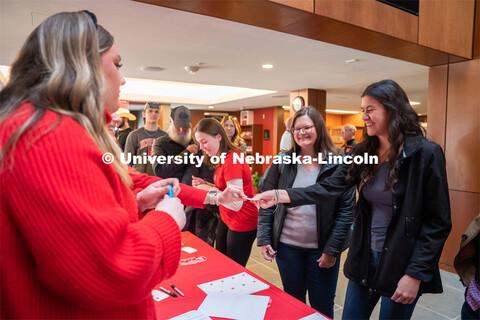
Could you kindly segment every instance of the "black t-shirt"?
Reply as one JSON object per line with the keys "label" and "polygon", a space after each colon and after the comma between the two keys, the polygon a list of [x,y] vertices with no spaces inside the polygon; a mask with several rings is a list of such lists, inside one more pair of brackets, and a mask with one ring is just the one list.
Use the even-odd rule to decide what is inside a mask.
{"label": "black t-shirt", "polygon": [[115,134],[115,136],[119,145],[123,152],[124,150],[125,152],[125,146],[128,135],[134,130],[130,127],[124,130],[118,130]]}

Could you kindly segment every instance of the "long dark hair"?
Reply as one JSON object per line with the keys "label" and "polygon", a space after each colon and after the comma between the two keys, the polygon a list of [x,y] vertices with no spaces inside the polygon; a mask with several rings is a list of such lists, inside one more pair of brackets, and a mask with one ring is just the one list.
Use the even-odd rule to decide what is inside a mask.
{"label": "long dark hair", "polygon": [[[397,160],[400,150],[407,136],[420,136],[425,137],[425,132],[419,123],[417,114],[410,104],[407,96],[403,89],[393,80],[384,80],[368,85],[361,97],[367,96],[375,99],[381,103],[389,113],[390,117],[388,129],[389,136],[388,137],[391,147],[388,157],[389,173],[385,181],[387,190],[392,190],[394,185],[397,180],[396,171],[398,165]],[[368,164],[360,164],[351,167],[347,176],[347,181],[354,181],[360,179],[360,181],[365,181],[372,177],[375,173],[376,165]],[[377,136],[370,136],[365,132],[362,143],[355,149],[354,154],[362,154],[367,153],[371,155],[376,154],[376,151],[379,146],[379,140]]]}
{"label": "long dark hair", "polygon": [[[220,122],[215,119],[211,118],[205,118],[200,120],[194,129],[194,136],[196,132],[204,133],[214,137],[220,134],[221,138],[219,147],[218,154],[219,155],[233,151],[237,151],[242,152],[235,146],[234,146],[228,137],[223,126]],[[210,158],[206,153],[203,154],[205,155],[204,162],[207,164],[211,165]]]}
{"label": "long dark hair", "polygon": [[[324,153],[341,154],[341,149],[336,147],[327,131],[325,123],[319,111],[309,105],[308,107],[300,109],[294,116],[291,124],[291,128],[294,128],[296,122],[299,117],[306,115],[313,121],[317,136],[316,140],[314,144],[314,152],[317,154],[321,152]],[[293,138],[293,151],[300,154],[301,148],[296,142]]]}

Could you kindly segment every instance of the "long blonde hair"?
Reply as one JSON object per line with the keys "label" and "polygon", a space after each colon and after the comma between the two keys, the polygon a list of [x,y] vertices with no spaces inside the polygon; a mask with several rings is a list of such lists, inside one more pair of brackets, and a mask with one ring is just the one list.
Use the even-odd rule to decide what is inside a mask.
{"label": "long blonde hair", "polygon": [[[0,92],[0,123],[12,115],[24,102],[31,101],[35,108],[33,115],[8,138],[0,153],[0,164],[3,165],[5,157],[8,151],[13,158],[13,152],[20,137],[42,119],[48,109],[62,116],[66,116],[71,118],[82,126],[92,138],[102,153],[110,152],[116,157],[112,165],[127,185],[131,185],[131,179],[128,173],[128,168],[119,161],[120,150],[114,140],[107,131],[103,103],[105,87],[101,66],[98,35],[102,33],[102,28],[96,32],[99,27],[89,14],[83,12],[59,13],[51,16],[38,26],[29,36],[12,65],[10,78],[6,86]],[[54,128],[49,128],[44,134]]]}

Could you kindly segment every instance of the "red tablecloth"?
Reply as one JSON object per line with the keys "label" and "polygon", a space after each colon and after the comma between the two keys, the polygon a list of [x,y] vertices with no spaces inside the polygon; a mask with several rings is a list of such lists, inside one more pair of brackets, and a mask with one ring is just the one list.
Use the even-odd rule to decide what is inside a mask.
{"label": "red tablecloth", "polygon": [[173,284],[186,295],[182,297],[175,298],[171,297],[155,303],[156,307],[157,315],[159,319],[168,319],[192,310],[197,310],[207,295],[196,285],[244,272],[245,272],[266,283],[271,287],[255,294],[271,297],[271,303],[266,312],[265,319],[298,319],[309,315],[317,311],[292,297],[222,254],[189,232],[183,232],[182,237],[183,247],[189,246],[199,251],[189,254],[182,250],[181,259],[186,259],[196,257],[206,257],[207,261],[186,266],[180,265],[174,277],[159,284],[161,286],[169,290],[173,291],[169,284]]}

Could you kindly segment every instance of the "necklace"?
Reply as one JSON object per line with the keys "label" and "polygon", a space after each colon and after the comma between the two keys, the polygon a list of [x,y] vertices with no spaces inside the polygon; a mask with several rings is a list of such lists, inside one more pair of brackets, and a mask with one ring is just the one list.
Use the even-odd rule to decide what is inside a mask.
{"label": "necklace", "polygon": [[148,136],[152,137],[156,135],[159,129],[157,128],[154,132],[153,134],[150,134],[145,128],[144,126],[143,128],[145,132]]}

